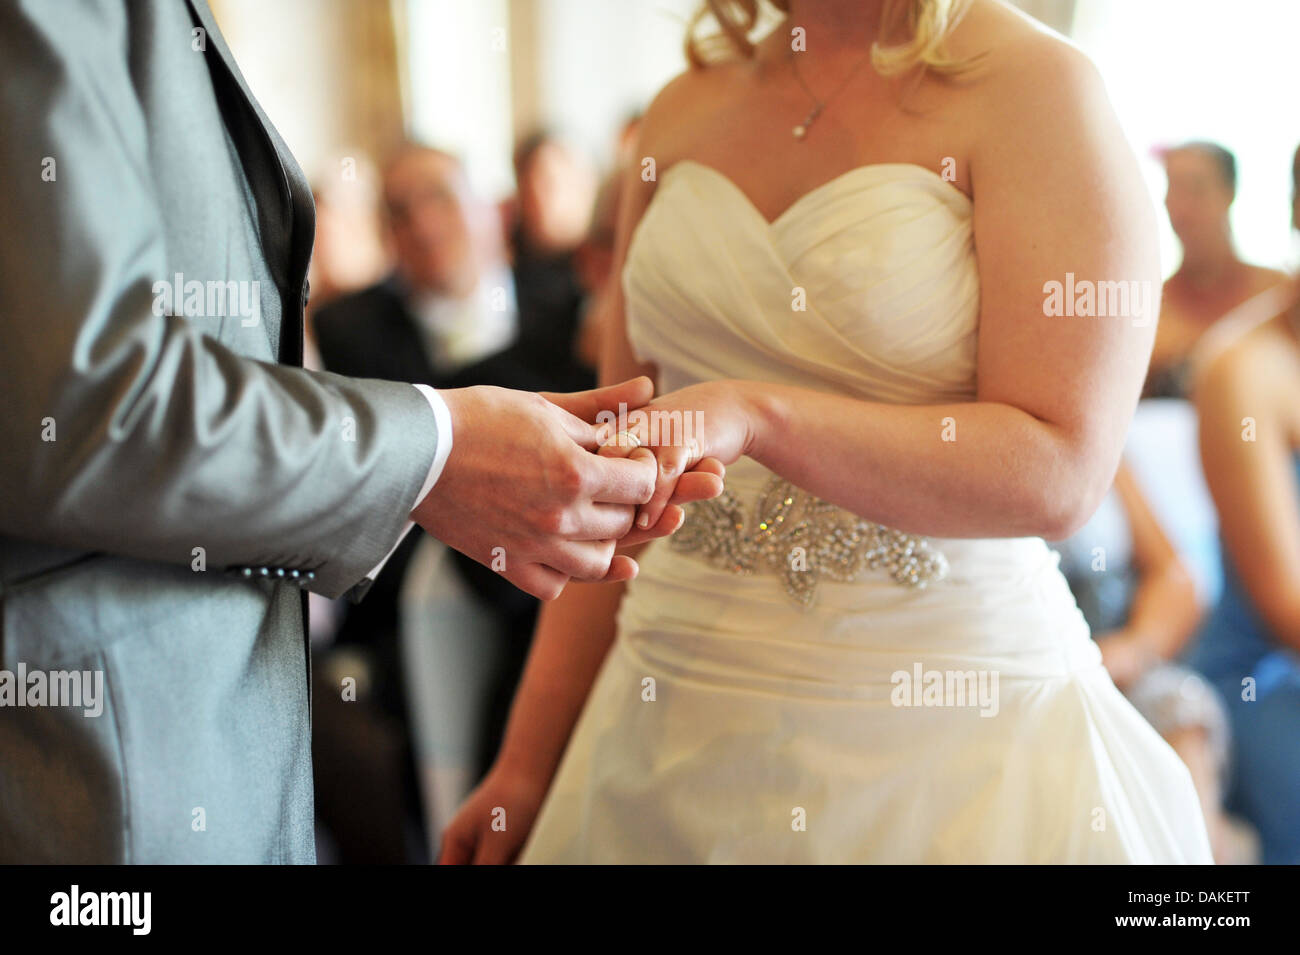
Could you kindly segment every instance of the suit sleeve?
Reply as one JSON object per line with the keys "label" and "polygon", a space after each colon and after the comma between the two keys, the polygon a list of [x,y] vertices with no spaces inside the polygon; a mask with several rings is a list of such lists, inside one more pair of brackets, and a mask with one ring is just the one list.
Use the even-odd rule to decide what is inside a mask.
{"label": "suit sleeve", "polygon": [[153,283],[166,277],[164,229],[151,182],[145,118],[129,75],[125,3],[29,3],[0,0],[0,400],[0,533],[72,548],[112,552],[145,559],[191,564],[201,547],[210,573],[230,564],[265,564],[316,570],[316,590],[333,598],[360,580],[396,539],[436,456],[437,426],[427,399],[409,384],[347,378],[242,358],[178,317],[155,314]]}

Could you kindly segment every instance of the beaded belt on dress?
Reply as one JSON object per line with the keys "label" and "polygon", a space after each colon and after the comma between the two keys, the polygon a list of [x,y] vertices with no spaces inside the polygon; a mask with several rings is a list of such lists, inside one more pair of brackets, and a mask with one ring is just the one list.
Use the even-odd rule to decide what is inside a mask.
{"label": "beaded belt on dress", "polygon": [[802,491],[777,476],[772,478],[754,504],[752,523],[747,523],[742,503],[727,490],[716,499],[688,504],[686,524],[670,539],[673,550],[698,554],[716,567],[739,574],[771,573],[779,575],[789,596],[805,608],[812,605],[820,579],[850,583],[866,570],[883,570],[899,585],[920,589],[947,576],[948,562],[926,539],[875,524]]}

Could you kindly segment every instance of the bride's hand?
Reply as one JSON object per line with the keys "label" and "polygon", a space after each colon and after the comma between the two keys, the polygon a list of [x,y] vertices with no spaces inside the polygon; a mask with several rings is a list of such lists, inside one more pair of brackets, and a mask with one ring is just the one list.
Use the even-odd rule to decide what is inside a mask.
{"label": "bride's hand", "polygon": [[549,784],[549,780],[533,779],[500,766],[495,766],[466,800],[442,834],[439,865],[510,864],[514,862],[530,833]]}
{"label": "bride's hand", "polygon": [[[597,437],[602,446],[601,453],[645,454],[647,450],[656,457],[659,469],[654,496],[639,509],[631,536],[647,528],[658,527],[672,502],[701,496],[683,493],[701,473],[723,475],[723,467],[750,452],[754,443],[757,417],[744,382],[718,381],[690,386],[668,394],[631,413],[617,426],[607,425]],[[619,428],[635,436],[634,440],[619,432]]]}

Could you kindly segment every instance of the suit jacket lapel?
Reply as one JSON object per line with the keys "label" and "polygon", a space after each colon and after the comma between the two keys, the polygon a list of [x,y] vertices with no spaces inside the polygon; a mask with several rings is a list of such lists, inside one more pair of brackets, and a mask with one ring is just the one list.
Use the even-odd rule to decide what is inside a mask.
{"label": "suit jacket lapel", "polygon": [[303,345],[302,316],[308,293],[306,278],[314,235],[314,207],[306,178],[249,89],[217,25],[206,0],[186,0],[196,22],[206,33],[205,51],[223,114],[245,165],[245,172],[258,202],[258,213],[264,254],[281,290],[283,304],[279,361],[301,366]]}

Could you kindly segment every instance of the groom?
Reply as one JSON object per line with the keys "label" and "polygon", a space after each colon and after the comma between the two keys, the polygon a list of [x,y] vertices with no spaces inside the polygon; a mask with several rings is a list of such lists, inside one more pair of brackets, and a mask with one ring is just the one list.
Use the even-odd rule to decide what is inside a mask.
{"label": "groom", "polygon": [[[569,579],[622,579],[635,567],[612,551],[656,481],[653,459],[623,460],[593,455],[596,411],[650,400],[646,379],[585,395],[543,397],[487,387],[445,391],[301,370],[303,309],[315,216],[304,177],[250,95],[203,0],[93,0],[39,3],[0,2],[0,530],[0,862],[311,862],[314,858],[305,590],[359,599],[412,521],[536,595],[553,598]],[[718,491],[706,481],[695,496]]]}

